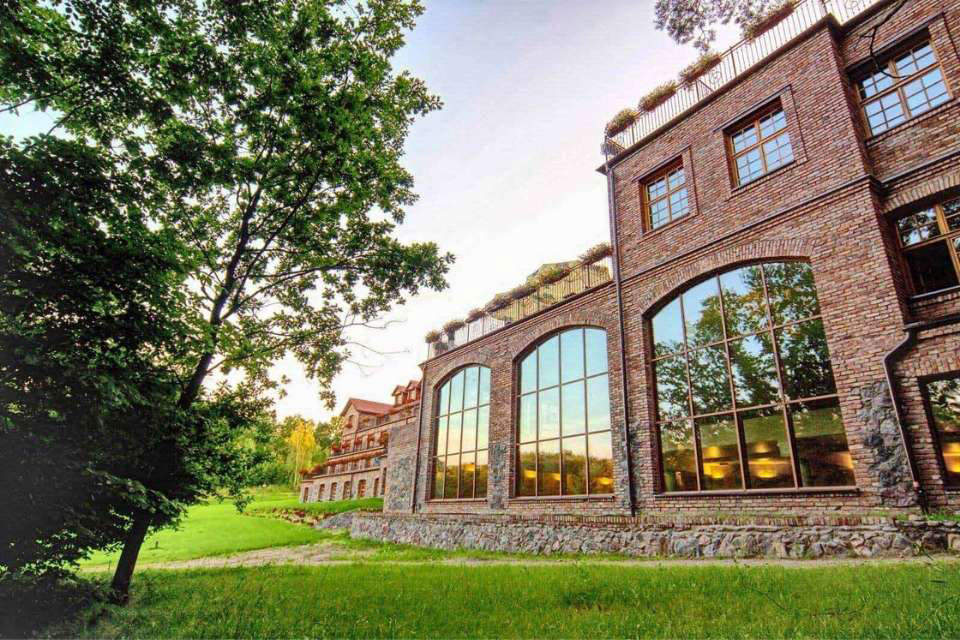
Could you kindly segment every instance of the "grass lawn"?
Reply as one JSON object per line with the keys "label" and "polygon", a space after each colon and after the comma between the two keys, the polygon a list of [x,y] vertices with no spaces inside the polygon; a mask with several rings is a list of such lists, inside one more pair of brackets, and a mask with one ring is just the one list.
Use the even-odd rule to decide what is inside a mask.
{"label": "grass lawn", "polygon": [[678,637],[769,638],[793,637],[947,638],[960,636],[960,572],[955,564],[820,565],[813,568],[690,566],[650,567],[584,563],[565,565],[503,565],[371,564],[143,572],[136,577],[132,602],[125,608],[111,608],[92,625],[73,625],[62,634],[83,637],[191,638],[344,637]]}
{"label": "grass lawn", "polygon": [[300,511],[310,514],[335,514],[353,510],[370,511],[381,511],[383,506],[383,499],[379,497],[373,497],[345,500],[303,503],[295,496],[294,496],[286,499],[263,501],[258,501],[248,506],[247,513],[266,513],[276,511]]}
{"label": "grass lawn", "polygon": [[[145,541],[137,564],[145,564],[223,555],[265,548],[306,544],[320,541],[325,537],[324,533],[305,526],[266,517],[255,517],[238,512],[233,503],[227,501],[220,503],[214,502],[190,507],[179,529],[165,529],[149,536]],[[273,509],[299,505],[293,491],[266,490],[257,492],[254,501],[246,507],[248,511]],[[85,569],[105,569],[115,564],[119,555],[118,551],[113,553],[95,553],[81,565]],[[374,508],[368,500],[316,503],[327,506],[328,512],[338,512],[360,507]]]}

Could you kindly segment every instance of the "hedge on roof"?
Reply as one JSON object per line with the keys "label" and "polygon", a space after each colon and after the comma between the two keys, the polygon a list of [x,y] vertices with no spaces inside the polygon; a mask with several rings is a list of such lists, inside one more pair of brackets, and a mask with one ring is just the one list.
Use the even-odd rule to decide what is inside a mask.
{"label": "hedge on roof", "polygon": [[439,331],[431,330],[425,336],[425,342],[429,344],[437,342],[441,339],[442,335]]}
{"label": "hedge on roof", "polygon": [[706,51],[696,61],[682,70],[679,75],[681,80],[686,83],[692,82],[720,63],[722,58],[719,53],[712,51]]}
{"label": "hedge on roof", "polygon": [[615,115],[607,124],[605,128],[605,132],[606,136],[611,137],[621,132],[633,123],[639,114],[634,108],[624,108]]}
{"label": "hedge on roof", "polygon": [[638,108],[642,111],[647,112],[651,111],[668,99],[676,92],[677,86],[676,82],[671,81],[656,87],[642,98],[639,103]]}
{"label": "hedge on roof", "polygon": [[580,262],[584,265],[590,265],[608,256],[612,255],[612,246],[607,242],[602,242],[590,248],[580,256]]}
{"label": "hedge on roof", "polygon": [[761,35],[775,26],[793,12],[796,6],[796,0],[783,0],[782,2],[772,5],[764,12],[756,15],[744,22],[742,26],[742,36],[746,39],[751,40]]}

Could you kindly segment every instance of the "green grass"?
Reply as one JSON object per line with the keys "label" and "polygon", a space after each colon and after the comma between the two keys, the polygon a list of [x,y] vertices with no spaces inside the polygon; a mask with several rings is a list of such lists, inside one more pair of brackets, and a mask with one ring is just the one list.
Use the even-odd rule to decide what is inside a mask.
{"label": "green grass", "polygon": [[[320,541],[323,536],[321,532],[308,527],[271,518],[255,517],[238,512],[234,504],[228,501],[214,502],[189,507],[179,529],[165,529],[148,536],[139,555],[138,564],[145,564],[223,555],[271,547],[299,545]],[[246,508],[269,508],[275,505],[282,505],[296,500],[294,491],[272,488],[255,492],[255,501]],[[80,565],[86,569],[98,569],[115,565],[119,552],[107,553],[98,551]]]}
{"label": "green grass", "polygon": [[772,638],[795,637],[946,638],[960,636],[960,573],[955,564],[894,564],[851,566],[821,565],[815,568],[690,566],[646,567],[582,563],[566,565],[509,565],[483,566],[359,564],[328,566],[144,572],[136,578],[132,602],[125,608],[111,608],[96,623],[74,625],[60,633],[71,636],[106,638],[314,637],[321,638],[422,637],[543,637]]}
{"label": "green grass", "polygon": [[288,499],[265,502],[257,502],[248,507],[247,511],[251,513],[267,513],[277,511],[295,511],[310,514],[336,514],[352,510],[371,511],[381,511],[383,507],[383,499],[379,497],[364,498],[347,500],[318,502],[302,503],[296,496]]}

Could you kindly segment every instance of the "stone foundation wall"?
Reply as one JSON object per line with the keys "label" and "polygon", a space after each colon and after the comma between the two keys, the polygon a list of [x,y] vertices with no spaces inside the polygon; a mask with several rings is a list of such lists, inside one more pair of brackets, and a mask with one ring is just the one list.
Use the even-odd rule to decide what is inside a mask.
{"label": "stone foundation wall", "polygon": [[657,519],[615,517],[555,519],[477,518],[372,514],[343,514],[336,525],[349,528],[352,537],[446,549],[471,549],[542,554],[569,553],[617,553],[631,556],[658,557],[750,558],[903,557],[925,553],[960,552],[960,523],[919,520],[895,521],[889,518],[831,519],[760,519],[754,522],[669,522]]}

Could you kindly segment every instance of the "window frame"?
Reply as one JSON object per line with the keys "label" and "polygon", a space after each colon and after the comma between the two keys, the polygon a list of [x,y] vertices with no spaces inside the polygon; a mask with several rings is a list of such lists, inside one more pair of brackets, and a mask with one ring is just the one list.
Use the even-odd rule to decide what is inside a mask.
{"label": "window frame", "polygon": [[[892,85],[868,97],[863,97],[862,82],[881,71],[878,65],[867,63],[851,74],[858,106],[859,113],[869,139],[882,135],[898,128],[920,117],[949,102],[953,97],[947,75],[944,71],[942,60],[934,46],[930,33],[925,32],[914,37],[879,56],[884,63],[881,67],[893,81]],[[946,100],[915,115],[912,114],[903,90],[905,86],[934,70],[939,69],[947,96]],[[874,132],[871,125],[866,111],[867,105],[876,102],[893,93],[897,94],[899,104],[904,117],[902,121],[879,132]],[[927,44],[933,55],[934,63],[919,69],[909,75],[898,79],[896,60],[909,52],[911,53]]]}
{"label": "window frame", "polygon": [[[829,492],[857,490],[857,485],[804,485],[792,409],[802,404],[827,400],[837,400],[837,411],[842,410],[831,357],[830,365],[835,387],[833,393],[797,398],[787,397],[785,381],[786,377],[777,335],[785,329],[815,321],[823,322],[822,307],[816,314],[775,324],[771,309],[769,288],[765,271],[761,279],[764,297],[765,326],[758,331],[732,335],[728,330],[723,290],[719,277],[749,267],[760,267],[769,264],[802,263],[810,266],[809,261],[794,259],[769,259],[725,267],[687,283],[655,308],[645,320],[650,367],[652,420],[656,441],[656,497],[689,496],[708,497],[729,494],[767,494],[801,492]],[[685,305],[680,304],[680,318],[684,349],[657,356],[653,321],[657,314],[685,293],[712,279],[717,280],[722,338],[692,347],[688,347]],[[751,488],[748,481],[750,463],[742,414],[762,410],[778,411],[783,420],[793,486],[773,488]],[[728,344],[762,335],[769,336],[775,376],[778,384],[777,400],[768,403],[738,407],[735,377]],[[705,489],[700,430],[697,425],[698,420],[729,417],[735,431],[740,488]],[[730,406],[718,411],[699,413],[694,410],[694,388],[690,372],[690,354],[722,346],[730,397]],[[662,426],[675,423],[686,423],[690,430],[696,476],[696,489],[672,491],[665,489]],[[660,416],[657,371],[657,363],[682,357],[684,365],[687,411],[685,416],[665,419]],[[843,433],[850,453],[846,427],[843,423]]]}
{"label": "window frame", "polygon": [[[693,208],[689,177],[689,172],[684,164],[683,157],[680,156],[652,172],[640,180],[640,186],[643,215],[643,228],[646,233],[658,231],[693,214]],[[686,190],[686,210],[678,215],[674,215],[672,203],[670,199],[673,194],[682,190]],[[653,222],[653,205],[661,201],[666,201],[668,217],[666,221],[655,226]],[[649,192],[649,186],[663,178],[666,190],[662,196],[651,199]],[[684,179],[682,184],[673,189],[670,188],[670,177],[678,170],[683,171]]]}
{"label": "window frame", "polygon": [[[479,363],[468,363],[457,368],[449,373],[434,387],[431,420],[430,459],[429,471],[428,502],[457,502],[486,501],[490,494],[489,458],[490,440],[490,424],[492,416],[492,367]],[[462,465],[458,465],[458,475],[457,498],[435,497],[437,464],[439,458],[438,449],[439,421],[442,417],[448,418],[455,413],[461,416],[461,445],[462,443],[462,415],[468,410],[473,409],[477,411],[477,427],[479,431],[479,412],[482,407],[487,407],[487,446],[481,449],[474,444],[474,449],[468,452],[460,451],[454,455],[461,456],[465,453],[474,453],[474,467],[472,497],[459,497],[459,486],[462,473]],[[472,368],[478,368],[478,396],[476,405],[468,409],[463,406],[462,398],[460,411],[450,413],[448,408],[447,413],[441,413],[439,407],[442,389],[458,375]],[[485,453],[487,458],[487,485],[484,496],[476,497],[476,458],[481,453]],[[479,395],[481,375],[486,368],[490,382],[486,403],[481,403]],[[449,454],[447,448],[443,454],[444,464],[444,484],[446,481],[446,461]],[[384,477],[381,489],[381,494],[385,493],[386,478]],[[466,384],[464,384],[462,394],[466,392]]]}
{"label": "window frame", "polygon": [[[770,102],[754,111],[734,124],[726,128],[724,135],[728,161],[728,166],[733,183],[734,191],[756,183],[763,178],[775,172],[797,163],[795,141],[790,134],[790,126],[787,111],[781,99],[777,97]],[[762,147],[765,143],[778,137],[783,134],[787,134],[787,140],[790,145],[792,159],[772,169],[768,167],[767,158]],[[737,163],[737,159],[749,153],[757,148],[763,168],[762,173],[747,181],[741,179]],[[779,111],[784,114],[785,125],[766,137],[763,137],[759,122]],[[749,127],[754,129],[758,141],[740,151],[735,151],[733,137]]]}
{"label": "window frame", "polygon": [[936,454],[937,462],[941,476],[944,490],[951,492],[960,492],[960,480],[952,483],[949,478],[943,443],[943,437],[935,420],[929,393],[928,384],[960,377],[960,371],[952,371],[922,377],[918,380],[925,414]]}
{"label": "window frame", "polygon": [[[960,195],[936,201],[928,207],[913,209],[908,213],[898,216],[892,221],[893,231],[896,235],[903,269],[909,280],[913,297],[930,296],[960,287],[960,251],[957,247],[957,241],[960,237],[960,227],[951,230],[947,222],[945,206],[954,202],[958,203],[958,215],[960,215]],[[921,291],[914,277],[907,255],[941,242],[945,243],[954,272],[957,284],[942,288],[928,291]],[[899,223],[904,220],[929,209],[934,210],[937,227],[939,235],[907,246],[904,242]]]}
{"label": "window frame", "polygon": [[[614,426],[613,413],[614,405],[610,398],[612,381],[608,341],[605,354],[606,370],[588,376],[587,371],[586,331],[591,329],[604,332],[605,342],[609,340],[609,333],[606,328],[594,325],[572,325],[563,327],[541,337],[517,356],[514,362],[514,375],[512,441],[514,479],[510,492],[511,499],[522,501],[579,500],[613,499],[616,493],[616,464],[613,443]],[[526,392],[522,391],[522,365],[527,357],[537,352],[539,347],[555,337],[558,339],[557,384],[542,389],[539,384],[540,375],[539,356],[537,356],[537,370],[534,388]],[[590,436],[609,434],[612,464],[611,475],[611,491],[604,493],[590,492]],[[568,438],[584,438],[584,493],[572,494],[564,493],[563,481],[564,469],[563,441]],[[584,387],[584,429],[582,434],[563,435],[562,389],[564,385],[582,382]],[[562,375],[562,347],[559,341],[562,334],[576,330],[582,331],[584,368],[583,377],[564,381]],[[540,495],[539,477],[540,471],[540,446],[541,442],[556,442],[559,446],[560,493]],[[607,429],[591,431],[589,427],[589,397],[588,380],[607,376],[608,392],[607,401],[611,424]],[[540,393],[557,388],[558,394],[558,433],[556,437],[540,439],[539,435]],[[534,495],[519,494],[519,484],[522,471],[519,450],[522,445],[535,445],[536,457]],[[535,411],[537,423],[535,439],[520,442],[521,403],[524,396],[536,395]]]}

